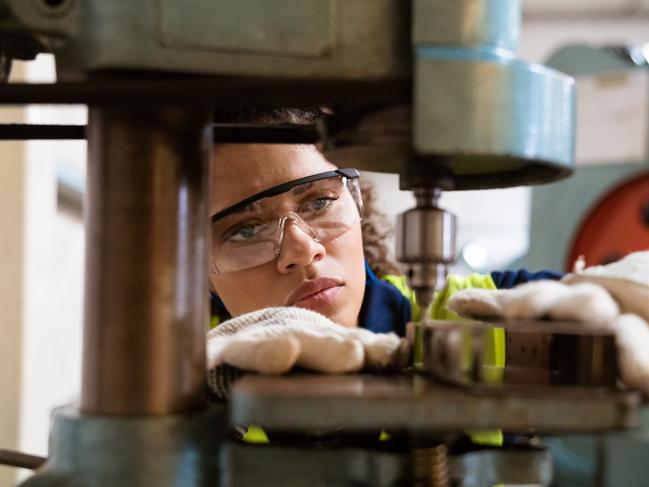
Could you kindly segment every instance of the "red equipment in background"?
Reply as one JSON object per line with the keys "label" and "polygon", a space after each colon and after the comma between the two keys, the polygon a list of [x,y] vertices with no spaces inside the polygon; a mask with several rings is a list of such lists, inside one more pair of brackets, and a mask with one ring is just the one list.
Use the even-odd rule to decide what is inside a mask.
{"label": "red equipment in background", "polygon": [[649,173],[642,173],[616,186],[595,204],[581,224],[574,237],[566,264],[566,270],[572,270],[573,264],[579,256],[584,256],[586,266],[605,264],[619,259],[625,255],[634,251],[649,249]]}

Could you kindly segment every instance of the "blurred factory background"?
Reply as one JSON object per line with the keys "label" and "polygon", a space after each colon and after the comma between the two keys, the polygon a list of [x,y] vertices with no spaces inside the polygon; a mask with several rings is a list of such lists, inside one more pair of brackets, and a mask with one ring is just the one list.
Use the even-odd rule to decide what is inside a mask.
{"label": "blurred factory background", "polygon": [[[524,0],[524,16],[519,55],[525,60],[544,63],[578,77],[578,126],[577,169],[575,177],[546,187],[450,193],[443,194],[443,206],[461,216],[458,240],[459,261],[455,268],[456,272],[484,271],[519,266],[565,269],[578,227],[601,198],[628,179],[649,170],[647,152],[649,136],[649,86],[645,55],[649,57],[649,47],[643,51],[642,46],[649,41],[649,0]],[[0,320],[0,445],[46,456],[50,411],[57,406],[75,400],[80,384],[84,248],[82,204],[85,172],[85,142],[30,141],[26,143],[2,142],[0,162]],[[85,123],[85,108],[50,106],[0,110],[1,122],[56,123]],[[410,192],[399,192],[397,175],[365,173],[376,184],[380,207],[392,217],[414,205]],[[17,63],[11,76],[24,81],[52,81],[54,73],[53,57],[41,55],[35,63]],[[17,470],[0,466],[0,486],[13,485]],[[625,52],[599,49],[604,46],[635,47]]]}

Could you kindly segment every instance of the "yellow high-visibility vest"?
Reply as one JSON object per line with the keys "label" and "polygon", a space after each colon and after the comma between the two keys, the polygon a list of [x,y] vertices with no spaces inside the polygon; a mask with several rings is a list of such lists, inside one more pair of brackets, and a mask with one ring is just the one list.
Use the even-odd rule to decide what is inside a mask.
{"label": "yellow high-visibility vest", "polygon": [[[435,320],[461,320],[464,319],[446,308],[447,301],[458,291],[475,288],[496,290],[497,288],[491,276],[474,273],[468,276],[449,275],[443,289],[436,293],[429,311],[429,318]],[[495,327],[486,338],[483,352],[484,364],[490,372],[489,379],[495,382],[501,382],[503,375],[506,358],[506,339],[504,329]],[[405,276],[388,275],[381,278],[396,287],[411,303],[413,321],[419,321],[422,312],[416,301],[414,291],[408,287]],[[473,443],[492,446],[501,446],[503,442],[502,431],[469,431],[468,433]],[[415,362],[422,361],[422,343],[416,339],[415,348]],[[466,343],[466,353],[464,359],[468,363],[471,359],[471,350],[470,343]]]}

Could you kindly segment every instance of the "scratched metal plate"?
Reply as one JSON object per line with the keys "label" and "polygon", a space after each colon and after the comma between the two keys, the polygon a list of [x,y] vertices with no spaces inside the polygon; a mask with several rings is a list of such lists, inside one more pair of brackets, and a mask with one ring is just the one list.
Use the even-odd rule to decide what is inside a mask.
{"label": "scratched metal plate", "polygon": [[510,432],[565,433],[592,433],[632,428],[637,425],[640,396],[637,392],[615,390],[604,388],[549,386],[511,386],[498,388],[483,386],[464,388],[444,386],[424,375],[334,375],[246,376],[234,386],[231,397],[230,420],[233,425],[256,424],[268,429],[288,431],[327,430],[367,431],[380,429],[410,432],[437,432],[464,431],[468,429],[502,429]]}

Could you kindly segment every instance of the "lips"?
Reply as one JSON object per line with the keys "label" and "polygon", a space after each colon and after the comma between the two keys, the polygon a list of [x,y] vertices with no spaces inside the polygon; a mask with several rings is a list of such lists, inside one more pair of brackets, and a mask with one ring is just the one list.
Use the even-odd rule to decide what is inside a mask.
{"label": "lips", "polygon": [[313,308],[332,303],[342,288],[344,284],[340,279],[325,277],[320,277],[305,282],[296,289],[289,297],[286,302],[287,306],[294,306],[313,309]]}

